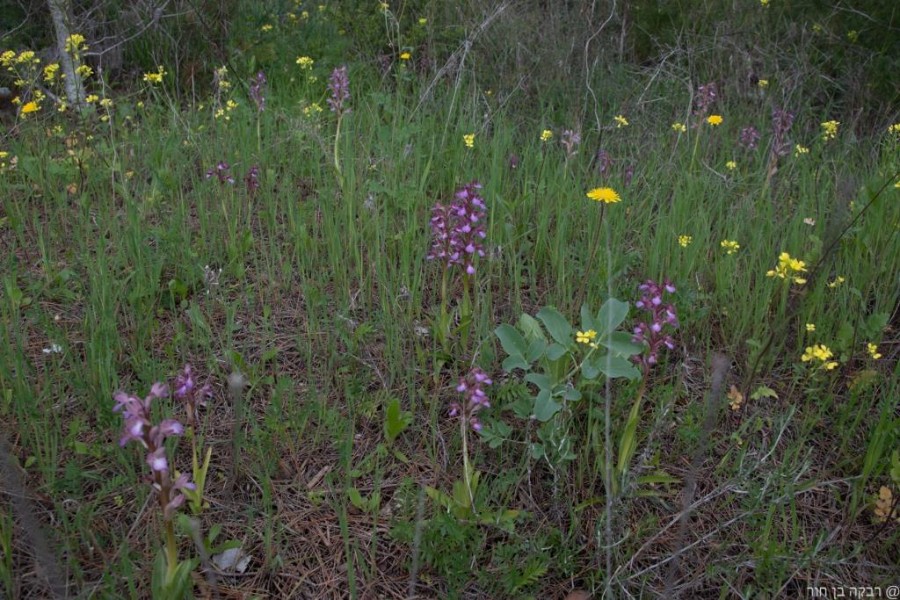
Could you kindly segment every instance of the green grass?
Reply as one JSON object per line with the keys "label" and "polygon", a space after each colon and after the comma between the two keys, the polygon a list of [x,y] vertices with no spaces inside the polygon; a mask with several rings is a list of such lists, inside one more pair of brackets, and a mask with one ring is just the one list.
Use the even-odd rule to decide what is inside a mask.
{"label": "green grass", "polygon": [[[768,89],[739,94],[738,75],[719,74],[722,95],[710,109],[725,120],[715,128],[688,113],[692,78],[675,66],[593,65],[572,96],[546,85],[526,91],[485,82],[477,50],[458,74],[438,82],[429,100],[419,101],[434,74],[395,62],[384,77],[370,59],[349,61],[352,98],[338,141],[342,180],[334,172],[334,118],[324,103],[326,79],[348,42],[328,43],[328,14],[308,24],[318,81],[310,84],[294,63],[293,32],[271,33],[275,59],[233,59],[264,67],[270,79],[266,111],[257,114],[236,75],[230,94],[240,106],[217,119],[209,95],[175,95],[176,79],[115,94],[109,122],[44,112],[15,122],[17,135],[0,138],[0,148],[19,161],[1,171],[0,413],[25,489],[8,489],[0,519],[0,590],[8,597],[41,597],[50,589],[29,539],[49,539],[73,597],[145,597],[164,531],[141,451],[117,446],[122,424],[111,397],[119,388],[143,396],[155,381],[170,380],[186,361],[215,389],[196,429],[213,456],[200,523],[205,536],[215,524],[253,558],[243,576],[197,570],[192,594],[213,590],[250,597],[378,597],[415,591],[424,597],[559,597],[576,588],[613,596],[796,597],[810,586],[885,586],[896,581],[900,528],[875,522],[873,507],[881,485],[900,493],[889,472],[898,447],[897,306],[900,267],[899,136],[886,131],[893,114],[874,125],[845,119],[835,140],[823,140],[820,123],[847,113],[801,99],[774,74]],[[536,390],[516,372],[505,374],[495,328],[552,305],[572,321],[585,301],[595,310],[611,296],[633,303],[644,279],[672,279],[680,322],[675,346],[651,372],[639,416],[636,453],[614,491],[605,488],[607,424],[615,452],[640,385],[619,380],[593,389],[543,425],[515,412]],[[475,178],[488,207],[486,252],[472,281],[473,316],[467,340],[455,336],[445,357],[433,329],[441,303],[441,268],[429,260],[431,206]],[[481,474],[472,515],[459,519],[424,494],[426,486],[449,493],[464,478],[460,427],[447,413],[457,381],[476,364],[493,376],[484,435],[468,435],[468,455]],[[781,105],[798,112],[788,138],[811,152],[771,158],[770,112]],[[766,276],[783,251],[807,263],[804,286]],[[827,344],[839,366],[827,372],[801,360],[805,347]],[[395,397],[411,424],[393,439],[385,439],[386,408]],[[710,395],[713,353],[724,353],[731,365],[719,394]],[[623,201],[601,206],[584,195],[598,185],[617,189]],[[763,134],[758,149],[739,148],[739,130],[752,124]],[[176,469],[191,471],[188,439],[170,447]],[[576,153],[568,158],[558,140],[566,128],[582,134]],[[229,394],[226,378],[241,371],[249,383],[236,403]],[[205,177],[221,160],[229,163],[234,185]],[[199,555],[188,532],[178,531],[181,557]],[[155,416],[185,416],[173,400],[161,400]],[[243,176],[258,164],[260,188],[248,193]],[[430,24],[415,42],[452,34]],[[602,175],[594,154],[602,148],[614,160]],[[35,514],[23,519],[16,494],[28,496]],[[461,284],[451,276],[451,310],[457,314]],[[719,245],[725,238],[741,245],[731,256]],[[306,116],[302,109],[315,101],[326,111]],[[871,341],[884,356],[875,361],[865,349]],[[475,148],[465,148],[462,135],[475,132]],[[559,450],[535,459],[537,445]],[[44,530],[22,531],[37,516]],[[674,121],[689,123],[686,133],[672,131]],[[211,283],[204,267],[222,273]],[[640,315],[632,307],[625,329]]]}

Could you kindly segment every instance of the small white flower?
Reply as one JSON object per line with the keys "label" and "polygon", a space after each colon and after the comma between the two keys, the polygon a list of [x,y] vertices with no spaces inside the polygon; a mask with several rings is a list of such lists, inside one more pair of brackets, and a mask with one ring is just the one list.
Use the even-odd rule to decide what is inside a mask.
{"label": "small white flower", "polygon": [[44,354],[48,354],[61,353],[63,349],[61,346],[55,343],[52,343],[49,348],[43,348],[42,351]]}

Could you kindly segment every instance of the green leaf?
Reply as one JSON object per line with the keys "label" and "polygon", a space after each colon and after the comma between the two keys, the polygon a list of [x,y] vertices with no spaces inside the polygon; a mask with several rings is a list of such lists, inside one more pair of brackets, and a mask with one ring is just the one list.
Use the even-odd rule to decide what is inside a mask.
{"label": "green leaf", "polygon": [[588,304],[586,303],[582,305],[580,313],[581,319],[581,331],[587,331],[592,330],[597,331],[598,327],[595,321],[594,315],[591,314]]}
{"label": "green leaf", "polygon": [[528,370],[530,367],[530,362],[521,356],[515,355],[511,355],[502,361],[502,368],[507,372],[511,372],[517,368],[524,370]]}
{"label": "green leaf", "polygon": [[529,344],[526,356],[526,360],[530,363],[533,363],[542,357],[546,351],[548,346],[546,340],[540,339],[535,339]]}
{"label": "green leaf", "polygon": [[554,361],[558,360],[564,356],[565,356],[568,351],[566,347],[557,343],[554,343],[549,346],[546,351],[546,355],[549,360]]}
{"label": "green leaf", "polygon": [[614,331],[611,335],[599,337],[597,341],[601,345],[607,348],[615,354],[626,357],[638,354],[644,351],[644,346],[633,342],[631,333],[619,331]]}
{"label": "green leaf", "polygon": [[541,373],[527,373],[524,378],[525,381],[532,383],[542,390],[546,390],[548,393],[551,391],[553,384],[549,376]]}
{"label": "green leaf", "polygon": [[385,438],[388,443],[392,443],[412,422],[412,414],[408,411],[402,411],[399,398],[393,397],[388,403],[385,411],[384,432]]}
{"label": "green leaf", "polygon": [[629,308],[629,304],[618,300],[614,298],[609,298],[602,306],[596,318],[597,330],[601,335],[607,332],[611,332],[620,326],[627,316]]}
{"label": "green leaf", "polygon": [[572,401],[572,402],[580,400],[582,396],[581,392],[575,387],[568,387],[564,393],[564,399],[567,401]]}
{"label": "green leaf", "polygon": [[597,378],[600,373],[599,369],[591,360],[587,360],[582,363],[581,368],[581,372],[583,377],[588,380],[593,380]]}
{"label": "green leaf", "polygon": [[752,400],[758,400],[762,398],[769,398],[778,399],[778,396],[776,392],[770,388],[764,385],[760,385],[755,391],[751,393],[750,398]]}
{"label": "green leaf", "polygon": [[553,400],[549,389],[542,389],[536,398],[534,408],[534,417],[541,422],[545,422],[549,420],[562,408],[561,404]]}
{"label": "green leaf", "polygon": [[539,322],[532,316],[523,313],[520,317],[518,325],[527,340],[531,343],[538,341],[546,342],[547,341]]}
{"label": "green leaf", "polygon": [[591,367],[602,373],[607,377],[611,379],[618,378],[624,378],[633,380],[641,377],[640,372],[631,362],[624,358],[619,356],[604,355],[602,356],[592,357],[590,360]]}
{"label": "green leaf", "polygon": [[499,338],[501,345],[506,353],[511,356],[517,356],[524,357],[528,350],[528,344],[525,339],[518,330],[511,326],[506,324],[502,324],[494,330],[495,335]]}
{"label": "green leaf", "polygon": [[572,343],[573,331],[571,326],[563,315],[553,307],[543,307],[537,314],[537,318],[543,323],[551,337],[558,343],[563,346],[567,347]]}

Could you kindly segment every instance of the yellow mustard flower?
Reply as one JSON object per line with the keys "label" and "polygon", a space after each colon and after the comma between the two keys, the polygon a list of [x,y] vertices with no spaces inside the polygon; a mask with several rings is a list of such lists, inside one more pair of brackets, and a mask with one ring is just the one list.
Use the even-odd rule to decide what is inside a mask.
{"label": "yellow mustard flower", "polygon": [[877,344],[871,343],[867,343],[867,350],[873,360],[877,360],[882,358],[882,354],[878,352],[878,348]]}
{"label": "yellow mustard flower", "polygon": [[95,94],[90,94],[85,98],[85,102],[90,103],[94,103],[98,101],[100,97]]}
{"label": "yellow mustard flower", "polygon": [[767,88],[769,84],[769,80],[765,79],[759,79],[758,82],[758,87],[762,89],[763,89]]}
{"label": "yellow mustard flower", "polygon": [[295,62],[304,70],[309,70],[313,67],[314,63],[314,59],[308,56],[303,55],[297,58]]}
{"label": "yellow mustard flower", "polygon": [[475,133],[470,133],[472,134],[467,134],[463,135],[463,139],[464,145],[468,148],[474,148],[475,138]]}
{"label": "yellow mustard flower", "polygon": [[779,256],[779,260],[775,269],[769,270],[766,274],[767,277],[777,277],[783,279],[791,279],[795,284],[802,285],[806,283],[806,279],[798,275],[807,271],[805,262],[791,257],[788,252],[782,252]]}
{"label": "yellow mustard flower", "polygon": [[274,29],[273,25],[266,23],[268,24],[263,24],[259,29],[263,32],[268,32]]}
{"label": "yellow mustard flower", "polygon": [[686,248],[691,244],[693,240],[692,236],[688,235],[680,235],[678,238],[678,242],[681,247]]}
{"label": "yellow mustard flower", "polygon": [[836,288],[840,286],[845,282],[845,278],[842,276],[836,276],[835,279],[828,283],[827,286],[828,287],[832,289]]}
{"label": "yellow mustard flower", "polygon": [[60,67],[59,63],[52,63],[45,66],[43,70],[43,79],[47,82],[51,82],[55,80],[57,75]]}
{"label": "yellow mustard flower", "polygon": [[549,129],[545,129],[541,132],[540,137],[541,142],[546,142],[550,141],[553,137],[553,132]]}
{"label": "yellow mustard flower", "polygon": [[102,98],[104,99],[100,100],[99,105],[104,108],[110,108],[113,106],[113,102],[111,99],[107,98]]}
{"label": "yellow mustard flower", "polygon": [[629,123],[627,119],[622,115],[618,115],[614,117],[614,118],[617,128],[621,128],[629,125]]}
{"label": "yellow mustard flower", "polygon": [[797,157],[804,155],[809,153],[809,148],[799,144],[798,143],[795,147],[794,156]]}
{"label": "yellow mustard flower", "polygon": [[612,204],[621,201],[621,197],[619,195],[614,189],[607,187],[599,187],[592,189],[586,194],[587,198],[600,202],[608,204]]}
{"label": "yellow mustard flower", "polygon": [[596,338],[597,334],[598,333],[594,330],[591,329],[586,331],[577,331],[576,336],[576,342],[582,344],[588,344]]}
{"label": "yellow mustard flower", "polygon": [[823,130],[823,139],[827,141],[836,137],[838,129],[840,122],[834,120],[821,123],[821,126]]}
{"label": "yellow mustard flower", "polygon": [[728,170],[734,170],[737,168],[737,164],[735,161],[731,160],[727,161],[725,165]]}
{"label": "yellow mustard flower", "polygon": [[820,366],[827,370],[832,370],[838,366],[838,362],[830,360],[833,356],[833,352],[826,346],[821,344],[817,344],[811,347],[807,347],[801,357],[802,362],[807,362],[818,361],[822,364]]}
{"label": "yellow mustard flower", "polygon": [[82,64],[75,69],[75,73],[81,77],[86,78],[90,77],[93,73],[93,69],[88,65]]}
{"label": "yellow mustard flower", "polygon": [[806,323],[805,325],[805,329],[806,331],[811,333],[816,331],[816,327],[814,323]]}
{"label": "yellow mustard flower", "polygon": [[399,56],[400,60],[407,61],[411,59],[411,53],[407,51],[403,51]]}
{"label": "yellow mustard flower", "polygon": [[726,239],[721,241],[720,246],[725,250],[727,255],[732,255],[736,253],[740,248],[739,242],[735,241]]}
{"label": "yellow mustard flower", "polygon": [[712,126],[717,126],[723,123],[723,117],[720,115],[710,115],[706,120],[708,124]]}
{"label": "yellow mustard flower", "polygon": [[65,42],[65,51],[71,54],[76,54],[80,51],[86,50],[88,48],[85,44],[85,37],[80,34],[76,33],[68,36]]}
{"label": "yellow mustard flower", "polygon": [[[900,135],[900,123],[896,123],[891,125],[888,127],[888,132],[893,134]],[[2,58],[0,58],[0,63],[2,63]]]}
{"label": "yellow mustard flower", "polygon": [[167,74],[163,66],[158,66],[156,73],[151,72],[145,73],[143,77],[143,81],[152,84],[158,84],[162,82],[164,76]]}
{"label": "yellow mustard flower", "polygon": [[680,133],[685,133],[687,130],[686,124],[678,122],[674,122],[671,126],[671,127],[675,132]]}

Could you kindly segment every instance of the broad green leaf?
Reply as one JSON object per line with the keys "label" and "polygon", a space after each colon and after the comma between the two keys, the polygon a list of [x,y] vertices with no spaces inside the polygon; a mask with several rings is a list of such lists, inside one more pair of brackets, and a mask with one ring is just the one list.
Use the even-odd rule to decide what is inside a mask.
{"label": "broad green leaf", "polygon": [[557,343],[554,343],[549,346],[546,351],[546,355],[549,360],[554,361],[559,359],[566,355],[568,351],[566,347]]}
{"label": "broad green leaf", "polygon": [[520,317],[518,325],[527,340],[532,343],[538,340],[546,342],[546,337],[544,334],[539,322],[532,316],[523,313]]}
{"label": "broad green leaf", "polygon": [[542,357],[546,351],[548,345],[546,341],[542,339],[534,339],[529,345],[526,356],[526,360],[530,363],[533,363]]}
{"label": "broad green leaf", "polygon": [[599,369],[591,360],[587,360],[582,363],[581,369],[582,375],[585,379],[592,380],[596,379],[600,373]]}
{"label": "broad green leaf", "polygon": [[626,357],[641,353],[644,349],[643,345],[632,342],[632,335],[626,332],[618,331],[614,331],[611,335],[599,337],[597,341],[601,345],[609,349],[615,354]]}
{"label": "broad green leaf", "polygon": [[541,422],[545,422],[551,419],[561,408],[561,404],[553,400],[549,389],[542,389],[535,400],[534,413],[534,417]]}
{"label": "broad green leaf", "polygon": [[588,304],[586,303],[582,305],[580,313],[581,319],[581,330],[586,331],[593,330],[597,331],[598,327],[595,321],[594,315],[591,314]]}
{"label": "broad green leaf", "polygon": [[392,443],[412,422],[412,414],[408,411],[402,411],[399,398],[394,397],[389,402],[386,408],[384,426],[384,435],[388,443]]}
{"label": "broad green leaf", "polygon": [[532,383],[539,387],[542,391],[546,390],[549,394],[553,385],[550,377],[545,374],[539,373],[529,373],[524,376],[525,381]]}
{"label": "broad green leaf", "polygon": [[502,324],[494,330],[495,335],[499,338],[501,345],[506,353],[511,356],[525,356],[528,349],[528,344],[525,339],[518,330],[511,326],[506,324]]}
{"label": "broad green leaf", "polygon": [[627,316],[629,308],[629,304],[618,300],[614,298],[609,298],[602,306],[596,318],[597,330],[600,334],[613,331],[620,326]]}
{"label": "broad green leaf", "polygon": [[511,355],[502,361],[502,368],[507,372],[511,372],[517,368],[525,370],[529,370],[530,364],[526,359],[521,356],[515,355]]}
{"label": "broad green leaf", "polygon": [[559,311],[552,307],[543,307],[537,314],[537,318],[543,323],[551,337],[560,344],[567,347],[572,343],[573,331],[571,326],[563,315]]}
{"label": "broad green leaf", "polygon": [[602,356],[592,357],[590,360],[591,366],[610,379],[618,378],[637,379],[640,377],[640,371],[629,361],[623,357],[617,356],[604,355]]}
{"label": "broad green leaf", "polygon": [[566,401],[570,401],[574,402],[579,400],[583,397],[581,393],[576,387],[569,387],[564,393],[564,398]]}

